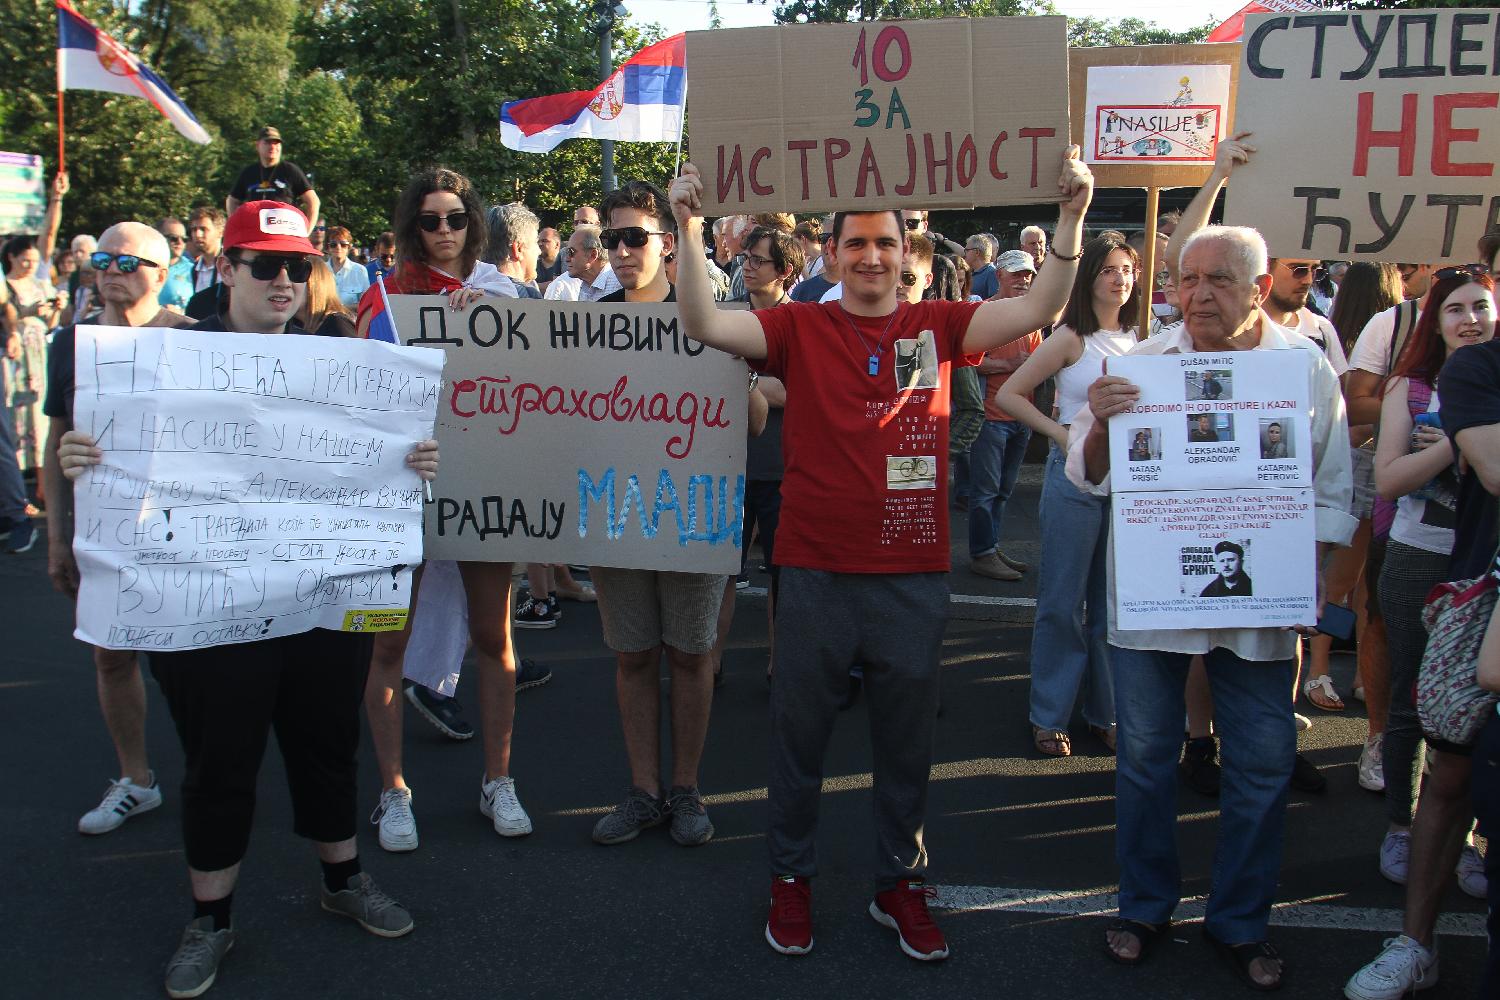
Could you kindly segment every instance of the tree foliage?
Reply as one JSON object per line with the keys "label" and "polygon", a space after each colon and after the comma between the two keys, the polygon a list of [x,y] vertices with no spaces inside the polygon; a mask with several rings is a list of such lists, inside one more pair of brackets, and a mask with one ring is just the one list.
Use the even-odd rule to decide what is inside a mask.
{"label": "tree foliage", "polygon": [[1132,17],[1112,20],[1087,17],[1068,19],[1068,45],[1076,47],[1200,43],[1218,25],[1215,20],[1185,31],[1176,31]]}

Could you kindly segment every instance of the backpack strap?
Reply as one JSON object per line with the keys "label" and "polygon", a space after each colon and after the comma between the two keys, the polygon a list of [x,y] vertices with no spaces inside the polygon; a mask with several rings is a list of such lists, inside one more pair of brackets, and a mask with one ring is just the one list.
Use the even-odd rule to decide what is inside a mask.
{"label": "backpack strap", "polygon": [[1391,373],[1418,321],[1419,311],[1419,301],[1414,299],[1405,301],[1398,305],[1393,320],[1393,331],[1386,369],[1387,377]]}

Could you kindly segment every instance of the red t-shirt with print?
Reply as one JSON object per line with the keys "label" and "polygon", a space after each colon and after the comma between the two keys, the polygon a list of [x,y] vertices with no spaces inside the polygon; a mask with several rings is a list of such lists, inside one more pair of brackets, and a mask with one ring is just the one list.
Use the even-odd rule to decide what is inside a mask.
{"label": "red t-shirt with print", "polygon": [[786,387],[783,433],[785,468],[775,561],[779,565],[848,573],[946,572],[951,567],[946,489],[951,363],[974,364],[961,354],[962,340],[978,304],[929,300],[915,304],[901,303],[893,316],[855,317],[838,303],[791,303],[755,312],[767,337],[768,356],[751,367],[780,379]]}

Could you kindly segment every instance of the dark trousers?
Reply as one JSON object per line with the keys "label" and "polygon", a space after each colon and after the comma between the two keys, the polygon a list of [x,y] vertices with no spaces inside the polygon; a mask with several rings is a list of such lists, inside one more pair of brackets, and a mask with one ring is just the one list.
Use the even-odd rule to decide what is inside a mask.
{"label": "dark trousers", "polygon": [[747,480],[746,486],[742,534],[742,575],[747,572],[750,549],[757,526],[766,564],[769,569],[771,601],[775,602],[779,581],[779,569],[774,562],[774,544],[781,506],[781,480]]}
{"label": "dark trousers", "polygon": [[777,638],[772,682],[768,844],[772,875],[816,875],[816,832],[822,787],[824,756],[840,705],[848,689],[850,666],[861,663],[869,711],[873,766],[876,878],[880,890],[925,877],[927,858],[923,835],[938,697],[941,642],[948,612],[947,573],[897,574],[845,574],[783,566],[776,616]]}
{"label": "dark trousers", "polygon": [[1474,748],[1471,791],[1480,831],[1489,841],[1485,867],[1488,880],[1488,954],[1479,996],[1489,998],[1500,996],[1500,716],[1492,713]]}
{"label": "dark trousers", "polygon": [[340,842],[356,835],[356,758],[360,732],[360,709],[369,665],[370,643],[366,636],[320,629],[289,636],[187,651],[152,653],[148,660],[166,700],[187,760],[181,791],[186,856],[190,868],[216,872],[240,862],[246,851],[254,812],[256,781],[270,731],[274,728],[285,765],[297,835],[319,842]]}

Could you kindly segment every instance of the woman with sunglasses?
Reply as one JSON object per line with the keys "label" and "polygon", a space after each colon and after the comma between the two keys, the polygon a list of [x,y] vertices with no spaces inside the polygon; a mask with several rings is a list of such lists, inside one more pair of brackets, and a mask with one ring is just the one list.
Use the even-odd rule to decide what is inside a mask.
{"label": "woman with sunglasses", "polygon": [[[447,293],[451,308],[462,310],[486,294],[517,297],[513,283],[483,259],[487,238],[484,209],[470,180],[454,171],[440,168],[417,173],[399,198],[394,217],[397,253],[394,271],[382,280],[387,295]],[[484,763],[479,809],[500,836],[513,837],[531,834],[533,825],[516,795],[514,780],[509,776],[516,683],[516,665],[511,629],[513,563],[461,561],[457,564],[466,597],[469,636],[476,655]],[[406,629],[376,636],[365,705],[382,784],[381,800],[370,820],[379,826],[379,843],[388,851],[405,852],[418,848],[418,835],[402,764],[402,676],[412,623],[420,610],[420,567],[413,577],[413,602]],[[377,285],[371,287],[359,302],[358,329],[362,336],[381,337],[380,323],[395,340]]]}
{"label": "woman with sunglasses", "polygon": [[[1463,392],[1475,386],[1460,383],[1462,413],[1439,403],[1439,391],[1455,369],[1447,363],[1482,360],[1484,356],[1453,358],[1494,339],[1496,324],[1495,284],[1482,264],[1435,270],[1417,325],[1396,361],[1383,393],[1375,459],[1375,484],[1381,496],[1398,504],[1379,581],[1379,602],[1385,618],[1391,675],[1391,699],[1383,750],[1388,829],[1380,850],[1381,874],[1407,886],[1402,934],[1389,940],[1381,954],[1351,978],[1345,994],[1355,998],[1393,995],[1430,984],[1438,978],[1434,931],[1444,886],[1453,871],[1462,890],[1483,899],[1486,886],[1482,860],[1469,839],[1472,817],[1469,795],[1473,748],[1427,737],[1430,769],[1417,792],[1414,774],[1424,737],[1412,696],[1428,639],[1421,612],[1434,585],[1473,575],[1465,564],[1477,561],[1479,572],[1488,566],[1494,536],[1482,541],[1471,532],[1467,553],[1456,547],[1458,538],[1481,513],[1461,511],[1457,448],[1443,424],[1462,425],[1471,408]],[[1480,391],[1492,398],[1495,388],[1492,379]]]}
{"label": "woman with sunglasses", "polygon": [[[1040,505],[1041,558],[1037,609],[1031,654],[1033,666],[1030,715],[1035,749],[1052,757],[1072,754],[1068,723],[1082,688],[1084,718],[1091,732],[1113,751],[1115,745],[1113,687],[1106,651],[1107,612],[1106,567],[1110,507],[1107,499],[1085,495],[1070,483],[1065,474],[1068,428],[1074,414],[1087,403],[1087,387],[1102,374],[1106,358],[1124,355],[1137,344],[1136,328],[1126,325],[1138,314],[1139,288],[1135,281],[1139,259],[1120,233],[1110,232],[1086,243],[1070,299],[1055,330],[1005,383],[996,400],[1005,411],[1052,441]],[[1055,376],[1057,403],[1056,417],[1040,412],[1030,398],[1037,386]]]}

